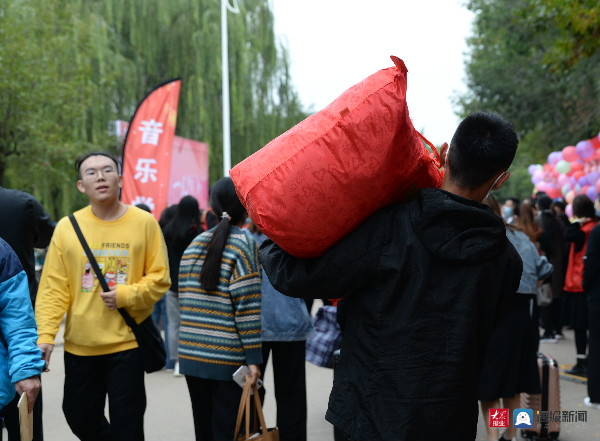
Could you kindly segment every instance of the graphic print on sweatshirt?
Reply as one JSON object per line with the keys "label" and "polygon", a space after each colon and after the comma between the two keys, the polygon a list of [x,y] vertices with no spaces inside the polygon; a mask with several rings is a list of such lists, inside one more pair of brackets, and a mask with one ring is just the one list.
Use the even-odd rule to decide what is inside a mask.
{"label": "graphic print on sweatshirt", "polygon": [[[129,252],[130,248],[130,243],[102,243],[100,247],[91,246],[91,250],[108,285],[112,289],[118,284],[126,284],[128,279],[128,272],[130,260]],[[84,253],[82,261],[83,263],[82,285],[81,292],[93,292],[98,285],[98,281],[95,273],[89,261]]]}

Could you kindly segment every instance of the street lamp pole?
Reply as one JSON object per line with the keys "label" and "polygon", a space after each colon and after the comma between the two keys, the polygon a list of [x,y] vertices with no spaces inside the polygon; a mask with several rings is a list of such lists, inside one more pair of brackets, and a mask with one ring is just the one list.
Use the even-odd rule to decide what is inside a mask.
{"label": "street lamp pole", "polygon": [[227,10],[234,13],[239,13],[239,9],[237,5],[237,0],[233,0],[234,6],[229,5],[229,0],[221,0],[221,32],[222,54],[222,108],[223,130],[223,175],[228,177],[231,166],[230,124],[230,110],[229,85],[228,50]]}

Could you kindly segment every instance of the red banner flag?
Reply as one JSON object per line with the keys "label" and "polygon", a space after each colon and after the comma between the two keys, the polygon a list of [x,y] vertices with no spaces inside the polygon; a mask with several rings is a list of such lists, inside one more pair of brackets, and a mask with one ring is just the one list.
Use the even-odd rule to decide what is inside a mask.
{"label": "red banner flag", "polygon": [[121,195],[122,202],[134,205],[143,203],[149,206],[154,216],[158,220],[167,203],[171,165],[171,154],[176,125],[178,104],[181,82],[180,78],[166,82],[156,87],[143,99],[133,116],[126,137],[123,150],[123,185]]}

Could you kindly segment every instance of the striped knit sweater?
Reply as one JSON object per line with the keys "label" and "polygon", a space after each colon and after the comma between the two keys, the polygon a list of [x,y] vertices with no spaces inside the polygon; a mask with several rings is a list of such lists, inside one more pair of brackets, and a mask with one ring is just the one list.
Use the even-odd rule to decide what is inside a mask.
{"label": "striped knit sweater", "polygon": [[214,229],[203,233],[195,238],[184,253],[180,264],[179,281],[179,296],[181,312],[181,323],[179,341],[179,357],[181,373],[202,378],[220,380],[232,380],[232,375],[241,364],[262,364],[261,339],[261,279],[257,254],[257,247],[253,238],[237,227],[232,226],[228,240],[223,253],[220,276],[217,290],[208,292],[201,288],[199,280],[201,270]]}

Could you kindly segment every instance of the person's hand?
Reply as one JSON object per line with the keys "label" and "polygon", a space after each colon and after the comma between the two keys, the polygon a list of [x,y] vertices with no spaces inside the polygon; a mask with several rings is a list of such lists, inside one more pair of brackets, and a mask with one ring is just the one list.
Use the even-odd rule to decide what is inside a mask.
{"label": "person's hand", "polygon": [[101,293],[101,297],[105,304],[110,310],[114,310],[117,309],[117,294],[116,287],[111,290],[107,292],[102,291],[104,292]]}
{"label": "person's hand", "polygon": [[28,401],[28,413],[32,412],[34,404],[40,390],[41,386],[41,382],[39,377],[32,377],[19,381],[15,385],[16,390],[20,397],[24,393],[26,393]]}
{"label": "person's hand", "polygon": [[43,371],[45,372],[49,372],[50,370],[49,368],[50,358],[54,348],[54,344],[52,344],[43,343],[38,345],[42,352],[42,358],[45,362],[44,368]]}
{"label": "person's hand", "polygon": [[258,378],[260,378],[261,374],[260,369],[258,365],[250,364],[249,363],[248,367],[251,373],[246,375],[246,379],[250,380],[252,385],[256,385]]}

